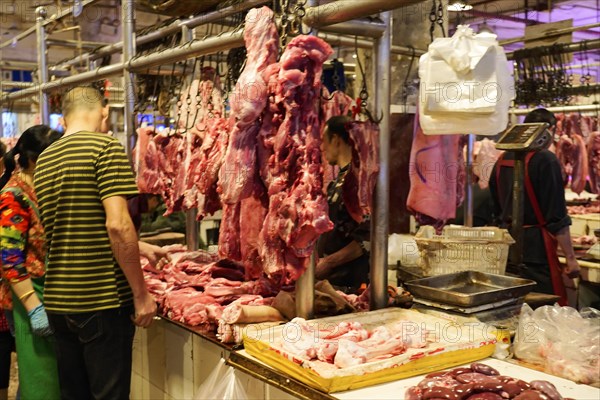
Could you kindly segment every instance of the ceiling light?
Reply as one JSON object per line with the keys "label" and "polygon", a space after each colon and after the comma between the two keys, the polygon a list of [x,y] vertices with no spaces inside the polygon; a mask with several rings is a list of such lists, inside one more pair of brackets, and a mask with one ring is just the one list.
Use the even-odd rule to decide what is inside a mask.
{"label": "ceiling light", "polygon": [[456,12],[467,11],[473,9],[473,6],[463,1],[459,0],[457,0],[447,6],[447,10]]}

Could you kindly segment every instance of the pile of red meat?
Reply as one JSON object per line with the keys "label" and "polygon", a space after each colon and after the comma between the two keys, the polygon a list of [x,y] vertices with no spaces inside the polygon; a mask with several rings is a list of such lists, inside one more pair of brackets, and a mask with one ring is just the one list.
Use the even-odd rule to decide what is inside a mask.
{"label": "pile of red meat", "polygon": [[334,365],[339,368],[345,368],[392,357],[403,353],[409,348],[419,348],[427,346],[424,335],[419,332],[409,335],[401,323],[394,327],[380,326],[369,332],[358,322],[342,322],[336,325],[322,327],[301,318],[295,318],[284,326],[283,333],[280,345],[287,354],[302,360],[317,360]]}
{"label": "pile of red meat", "polygon": [[448,371],[437,372],[429,374],[416,386],[410,387],[406,392],[404,398],[410,400],[444,399],[451,400],[504,400],[508,399],[525,400],[568,400],[560,395],[555,386],[551,382],[540,380],[535,380],[528,383],[520,379],[507,376],[500,375],[498,371],[487,365],[480,363],[473,363],[469,368],[458,368]]}
{"label": "pile of red meat", "polygon": [[562,166],[565,185],[569,183],[572,190],[577,193],[581,193],[585,188],[588,177],[592,193],[600,193],[600,136],[597,119],[589,116],[582,116],[576,113],[568,114],[557,114],[557,123],[556,134],[560,137],[556,147],[556,154]]}
{"label": "pile of red meat", "polygon": [[245,269],[241,264],[227,260],[220,259],[216,256],[204,251],[187,252],[183,246],[168,246],[169,258],[160,261],[160,269],[152,267],[147,260],[142,259],[142,266],[147,287],[158,303],[162,314],[173,320],[192,326],[200,325],[210,329],[215,328],[225,306],[235,301],[245,304],[252,302],[256,303],[264,297],[273,297],[277,291],[266,279],[245,280]]}

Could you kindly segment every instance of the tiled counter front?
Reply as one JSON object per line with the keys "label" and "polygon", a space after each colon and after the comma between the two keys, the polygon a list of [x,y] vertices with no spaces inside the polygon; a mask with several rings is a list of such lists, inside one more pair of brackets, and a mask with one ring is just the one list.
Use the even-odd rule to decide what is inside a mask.
{"label": "tiled counter front", "polygon": [[[162,319],[155,321],[148,329],[137,329],[133,349],[133,359],[131,393],[131,399],[135,400],[148,399],[172,400],[197,399],[197,393],[200,386],[219,364],[220,360],[229,356],[229,349],[216,344],[197,333],[193,332],[171,322]],[[245,390],[248,399],[268,399],[287,400],[296,398],[280,390],[238,370],[235,370],[236,377]]]}

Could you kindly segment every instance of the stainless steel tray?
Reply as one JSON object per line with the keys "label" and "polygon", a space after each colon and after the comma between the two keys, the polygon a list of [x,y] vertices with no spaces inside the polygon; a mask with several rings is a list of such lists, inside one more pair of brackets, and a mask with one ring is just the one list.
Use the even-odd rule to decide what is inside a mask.
{"label": "stainless steel tray", "polygon": [[532,290],[537,282],[531,280],[491,274],[474,271],[465,271],[456,273],[442,275],[414,280],[405,283],[406,288],[416,297],[454,305],[472,307],[512,298],[518,298],[524,296]]}

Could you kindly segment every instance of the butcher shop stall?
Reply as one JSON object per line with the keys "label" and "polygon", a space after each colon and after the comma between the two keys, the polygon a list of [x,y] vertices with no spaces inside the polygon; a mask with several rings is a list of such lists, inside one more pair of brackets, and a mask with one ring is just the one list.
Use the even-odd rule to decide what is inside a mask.
{"label": "butcher shop stall", "polygon": [[[247,0],[243,1],[77,0],[44,4],[27,0],[4,7],[0,59],[1,140],[10,148],[24,129],[40,122],[61,130],[61,96],[75,85],[93,85],[103,94],[110,109],[106,130],[121,141],[131,162],[140,195],[128,201],[132,220],[140,221],[139,239],[164,248],[168,255],[160,260],[140,259],[147,286],[158,304],[159,313],[150,328],[137,330],[134,344],[131,398],[140,399],[600,399],[600,160],[599,103],[600,23],[597,3],[565,0],[551,2],[404,0]],[[554,250],[538,279],[525,273],[541,245]],[[562,213],[563,226],[552,231],[554,215],[545,206]],[[532,167],[538,154],[553,160],[536,170]],[[551,177],[551,163],[555,169],[554,190],[541,189]],[[542,107],[552,120],[532,119]],[[345,267],[346,279],[335,274]]]}

